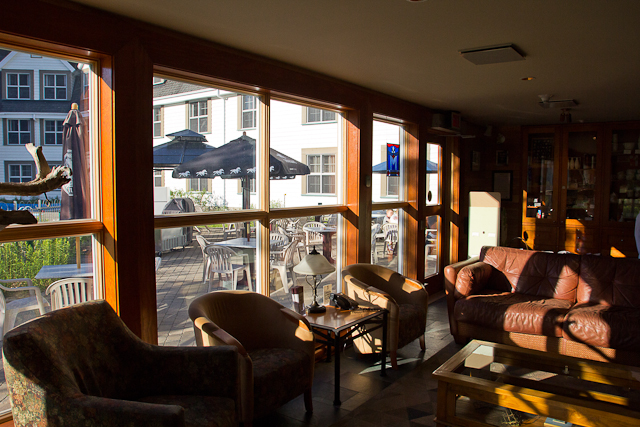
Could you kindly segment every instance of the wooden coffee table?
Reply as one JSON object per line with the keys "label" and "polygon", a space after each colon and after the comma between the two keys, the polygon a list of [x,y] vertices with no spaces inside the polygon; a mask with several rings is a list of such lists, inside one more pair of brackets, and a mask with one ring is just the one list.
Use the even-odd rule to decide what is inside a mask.
{"label": "wooden coffee table", "polygon": [[[433,375],[438,381],[438,397],[436,423],[440,426],[461,426],[466,427],[512,425],[543,426],[547,417],[571,422],[574,426],[595,427],[628,427],[640,425],[640,368],[575,358],[499,344],[474,340],[436,370]],[[522,420],[522,424],[509,424],[508,417]],[[500,422],[496,423],[497,413],[502,413]]]}

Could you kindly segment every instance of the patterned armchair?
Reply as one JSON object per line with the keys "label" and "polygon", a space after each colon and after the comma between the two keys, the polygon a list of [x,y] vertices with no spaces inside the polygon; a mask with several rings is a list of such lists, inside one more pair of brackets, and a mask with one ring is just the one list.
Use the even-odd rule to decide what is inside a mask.
{"label": "patterned armchair", "polygon": [[238,352],[234,347],[204,348],[160,347],[143,342],[130,331],[105,301],[98,300],[56,310],[12,330],[4,336],[3,359],[15,426],[179,426],[238,426],[239,396]]}
{"label": "patterned armchair", "polygon": [[[388,337],[387,341],[392,367],[397,370],[397,351],[417,338],[420,340],[421,350],[425,349],[424,336],[428,304],[428,293],[419,282],[405,277],[394,271],[381,266],[363,263],[350,265],[343,269],[342,273],[344,281],[344,292],[363,306],[377,306],[389,310]],[[379,352],[382,341],[382,331],[379,329],[354,340],[355,349],[362,353],[372,353]]]}
{"label": "patterned armchair", "polygon": [[194,300],[189,306],[189,316],[193,322],[197,345],[202,346],[234,345],[243,357],[240,365],[242,420],[245,426],[251,425],[253,419],[265,415],[303,393],[306,412],[312,412],[311,391],[314,372],[315,343],[308,321],[302,316],[286,308],[277,302],[263,295],[246,291],[224,291],[220,290],[204,295]]}

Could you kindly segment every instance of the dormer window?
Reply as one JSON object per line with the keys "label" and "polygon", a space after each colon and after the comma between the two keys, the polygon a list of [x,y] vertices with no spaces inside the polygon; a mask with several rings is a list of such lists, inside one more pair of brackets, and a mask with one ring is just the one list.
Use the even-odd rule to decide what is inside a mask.
{"label": "dormer window", "polygon": [[63,74],[44,74],[44,99],[49,100],[67,100],[67,75]]}
{"label": "dormer window", "polygon": [[8,72],[6,75],[6,99],[31,99],[31,75],[27,73],[15,73]]}

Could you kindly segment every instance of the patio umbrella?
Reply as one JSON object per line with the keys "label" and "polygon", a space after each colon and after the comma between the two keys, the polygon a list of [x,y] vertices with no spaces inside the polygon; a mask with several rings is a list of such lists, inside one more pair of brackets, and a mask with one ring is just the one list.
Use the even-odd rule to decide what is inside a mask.
{"label": "patio umbrella", "polygon": [[[61,206],[60,219],[63,220],[88,218],[90,214],[90,188],[87,156],[89,152],[88,141],[88,130],[78,110],[78,103],[73,103],[69,112],[63,123],[63,164],[71,169],[72,173],[70,182],[61,187]],[[76,237],[76,260],[77,268],[81,269],[81,259],[80,238]]]}
{"label": "patio umbrella", "polygon": [[185,162],[192,160],[205,153],[215,149],[214,147],[206,143],[207,139],[203,135],[187,129],[180,131],[165,135],[174,138],[170,141],[159,145],[153,148],[153,156],[154,168],[159,169],[164,169],[173,168]]}
{"label": "patio umbrella", "polygon": [[[223,145],[192,160],[184,163],[174,168],[172,176],[176,178],[211,178],[220,177],[224,179],[241,179],[243,191],[243,209],[247,209],[249,205],[249,179],[255,177],[256,167],[256,139],[244,135]],[[308,166],[271,148],[269,161],[270,169],[269,175],[270,179],[293,179],[297,175],[305,175],[311,173]]]}
{"label": "patio umbrella", "polygon": [[88,149],[88,135],[86,126],[78,110],[78,104],[73,103],[69,112],[63,123],[63,141],[62,148],[64,165],[72,170],[71,182],[62,186],[61,199],[61,219],[65,220],[70,219],[78,219],[87,218],[90,213],[90,206],[89,197],[90,189],[87,159]]}
{"label": "patio umbrella", "polygon": [[[380,163],[373,166],[372,168],[372,172],[375,173],[387,173],[387,165],[386,161]],[[426,172],[428,174],[437,173],[438,171],[438,164],[432,161],[428,160],[427,159]]]}

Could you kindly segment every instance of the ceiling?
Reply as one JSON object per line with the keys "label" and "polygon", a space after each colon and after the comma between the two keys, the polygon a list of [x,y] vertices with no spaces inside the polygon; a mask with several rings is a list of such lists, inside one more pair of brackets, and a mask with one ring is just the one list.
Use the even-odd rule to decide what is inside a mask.
{"label": "ceiling", "polygon": [[[640,0],[431,0],[415,2],[404,0],[180,0],[75,0],[82,3],[312,70],[432,108],[460,111],[464,120],[477,124],[551,124],[560,122],[560,108],[543,109],[538,104],[541,94],[553,95],[551,99],[575,99],[579,105],[571,110],[573,122],[640,120]],[[512,43],[526,56],[524,61],[482,65],[475,65],[461,57],[458,50]],[[523,77],[536,77],[530,81],[522,81]]]}

